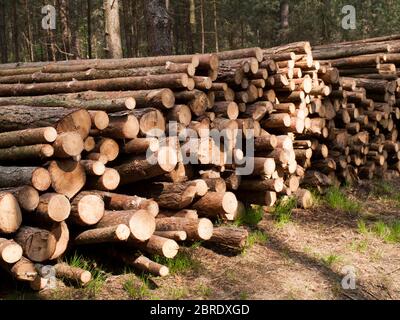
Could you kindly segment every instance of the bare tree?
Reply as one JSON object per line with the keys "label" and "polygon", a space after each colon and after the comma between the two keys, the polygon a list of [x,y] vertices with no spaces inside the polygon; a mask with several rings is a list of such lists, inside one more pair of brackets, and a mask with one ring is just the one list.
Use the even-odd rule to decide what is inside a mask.
{"label": "bare tree", "polygon": [[5,7],[5,2],[4,0],[0,0],[0,44],[1,62],[4,63],[8,62],[8,53],[7,42],[6,35],[7,37],[6,28]]}
{"label": "bare tree", "polygon": [[287,0],[281,0],[280,3],[280,21],[281,31],[280,29],[281,40],[286,40],[288,36],[289,26],[289,1]]}
{"label": "bare tree", "polygon": [[167,11],[166,6],[165,0],[148,0],[145,6],[144,10],[146,23],[149,54],[157,56],[160,55],[167,55],[172,54],[173,49],[172,45],[171,32],[171,21]]}
{"label": "bare tree", "polygon": [[114,58],[123,58],[122,48],[121,35],[120,31],[119,8],[119,0],[104,0],[105,24],[105,31],[107,48],[106,49],[109,57]]}

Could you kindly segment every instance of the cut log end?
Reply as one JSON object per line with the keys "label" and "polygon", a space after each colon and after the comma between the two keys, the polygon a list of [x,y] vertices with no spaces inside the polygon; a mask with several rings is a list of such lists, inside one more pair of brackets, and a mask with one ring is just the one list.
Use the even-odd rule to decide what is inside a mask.
{"label": "cut log end", "polygon": [[129,225],[131,232],[132,236],[136,239],[140,241],[146,241],[151,237],[155,230],[156,226],[154,217],[146,210],[138,210],[129,221]]}
{"label": "cut log end", "polygon": [[212,237],[213,231],[213,225],[211,221],[209,219],[205,218],[201,218],[198,222],[198,235],[200,239],[204,240],[208,240]]}
{"label": "cut log end", "polygon": [[32,186],[39,191],[45,191],[49,188],[51,184],[51,179],[50,174],[47,169],[41,168],[37,168],[32,174]]}

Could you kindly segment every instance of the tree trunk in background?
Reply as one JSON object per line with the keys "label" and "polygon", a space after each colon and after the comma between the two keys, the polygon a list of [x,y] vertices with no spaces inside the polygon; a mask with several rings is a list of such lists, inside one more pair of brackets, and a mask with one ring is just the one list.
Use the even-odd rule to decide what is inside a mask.
{"label": "tree trunk in background", "polygon": [[12,3],[12,7],[13,27],[13,33],[14,53],[14,61],[16,62],[20,61],[20,55],[19,36],[19,27],[18,23],[19,23],[18,19],[17,10],[18,0],[14,0]]}
{"label": "tree trunk in background", "polygon": [[194,45],[193,37],[195,36],[196,32],[196,21],[195,4],[195,0],[188,0],[190,1],[189,6],[189,18],[190,30],[187,31],[190,31],[191,39],[191,53],[194,53],[195,50]]}
{"label": "tree trunk in background", "polygon": [[31,60],[33,62],[35,59],[33,46],[32,37],[32,32],[31,19],[30,21],[31,14],[30,7],[28,4],[28,0],[25,0],[25,11],[27,26],[27,31],[26,40],[30,58],[30,62]]}
{"label": "tree trunk in background", "polygon": [[69,55],[71,52],[71,31],[69,17],[69,12],[68,1],[66,0],[57,0],[60,13],[60,17],[62,28],[63,52],[64,50],[65,59],[67,60],[69,59]]}
{"label": "tree trunk in background", "polygon": [[92,38],[91,25],[91,16],[92,12],[91,7],[91,0],[87,0],[87,51],[87,55],[90,60],[92,57],[92,46],[91,42]]}
{"label": "tree trunk in background", "polygon": [[125,44],[124,46],[125,50],[125,54],[124,56],[128,57],[132,57],[133,56],[132,52],[132,48],[133,36],[131,26],[133,24],[133,20],[131,16],[130,17],[131,7],[131,1],[127,0],[123,0],[122,3],[122,22],[124,34]]}
{"label": "tree trunk in background", "polygon": [[215,51],[218,52],[219,52],[219,47],[218,30],[218,23],[217,19],[218,15],[217,6],[216,0],[213,0],[213,4],[214,18],[214,24],[215,42]]}
{"label": "tree trunk in background", "polygon": [[201,31],[201,41],[202,53],[206,52],[205,51],[205,37],[204,20],[204,0],[200,0],[200,7]]}
{"label": "tree trunk in background", "polygon": [[123,58],[122,47],[120,30],[119,11],[119,0],[104,0],[105,24],[106,40],[107,46],[106,50],[110,58]]}
{"label": "tree trunk in background", "polygon": [[148,46],[149,50],[149,54],[154,56],[167,55],[172,54],[171,27],[171,22],[167,11],[165,5],[165,0],[149,0],[145,6],[144,10],[147,30]]}
{"label": "tree trunk in background", "polygon": [[5,8],[5,0],[0,0],[0,44],[1,62],[3,63],[7,63],[8,61],[7,38],[6,40],[6,20],[5,15],[6,17]]}
{"label": "tree trunk in background", "polygon": [[281,0],[280,5],[280,24],[281,28],[280,32],[281,34],[281,38],[283,41],[287,39],[288,35],[289,27],[289,1],[287,0]]}

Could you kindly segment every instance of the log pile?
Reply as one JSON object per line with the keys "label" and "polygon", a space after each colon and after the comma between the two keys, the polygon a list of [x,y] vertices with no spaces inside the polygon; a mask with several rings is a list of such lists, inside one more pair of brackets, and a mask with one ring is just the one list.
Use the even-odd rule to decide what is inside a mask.
{"label": "log pile", "polygon": [[343,181],[371,178],[375,175],[399,175],[400,157],[397,128],[400,119],[397,45],[395,40],[373,39],[358,43],[349,43],[311,48],[309,42],[299,42],[268,49],[251,48],[222,52],[215,54],[100,60],[85,60],[49,63],[27,63],[0,65],[0,265],[17,280],[28,281],[35,290],[45,287],[47,279],[34,263],[54,265],[55,275],[85,285],[91,278],[85,271],[67,266],[61,260],[68,247],[97,246],[117,261],[159,276],[168,275],[168,268],[151,260],[153,255],[173,258],[179,251],[179,243],[186,241],[203,241],[208,245],[241,250],[246,244],[247,230],[228,227],[214,227],[213,222],[232,221],[244,215],[248,204],[273,206],[279,196],[295,196],[299,206],[311,207],[311,193],[299,187],[324,187]]}

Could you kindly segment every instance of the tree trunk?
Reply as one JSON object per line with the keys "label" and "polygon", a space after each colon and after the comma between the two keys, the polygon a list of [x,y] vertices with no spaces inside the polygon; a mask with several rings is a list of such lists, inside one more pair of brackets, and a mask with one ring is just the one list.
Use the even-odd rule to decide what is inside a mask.
{"label": "tree trunk", "polygon": [[156,201],[149,199],[142,198],[135,195],[135,196],[99,191],[91,191],[89,192],[101,196],[104,202],[107,210],[139,210],[141,209],[146,210],[155,217],[159,211],[159,207]]}
{"label": "tree trunk", "polygon": [[119,13],[119,0],[104,0],[105,20],[105,28],[107,47],[107,53],[110,58],[123,58],[122,48],[120,28]]}
{"label": "tree trunk", "polygon": [[96,228],[103,228],[123,224],[129,227],[131,232],[130,238],[139,241],[145,241],[149,239],[155,230],[155,218],[151,214],[144,210],[126,210],[124,211],[106,211],[103,217],[96,226]]}
{"label": "tree trunk", "polygon": [[201,48],[203,55],[205,52],[205,35],[204,18],[204,0],[200,0],[200,14],[201,32]]}
{"label": "tree trunk", "polygon": [[174,216],[170,217],[160,218],[156,219],[156,231],[185,231],[187,235],[188,240],[206,240],[210,239],[213,233],[213,224],[208,218],[194,219]]}
{"label": "tree trunk", "polygon": [[93,0],[87,0],[87,42],[87,58],[90,59],[92,58],[92,33],[91,16],[92,12],[91,5],[91,1]]}
{"label": "tree trunk", "polygon": [[40,167],[4,167],[0,166],[0,188],[18,187],[25,185],[31,185],[39,191],[45,191],[49,188],[51,184],[51,180],[49,172],[45,169]]}
{"label": "tree trunk", "polygon": [[88,271],[84,270],[80,268],[69,266],[68,264],[64,263],[59,263],[54,266],[55,267],[56,275],[58,278],[71,280],[76,282],[80,285],[86,285],[92,278],[91,273]]}
{"label": "tree trunk", "polygon": [[13,188],[4,188],[0,189],[0,193],[5,192],[11,193],[17,200],[20,207],[22,209],[28,212],[33,212],[37,207],[39,203],[39,192],[34,188],[28,185],[24,186],[21,186]]}
{"label": "tree trunk", "polygon": [[85,110],[69,109],[62,108],[40,107],[18,106],[5,106],[0,108],[0,131],[3,132],[26,129],[27,128],[36,128],[52,126],[56,128],[59,133],[75,131],[79,132],[82,138],[84,139],[88,136],[91,125],[91,121],[89,113]]}
{"label": "tree trunk", "polygon": [[102,228],[91,229],[80,233],[74,238],[74,243],[80,245],[93,244],[118,242],[122,242],[127,240],[130,235],[130,231],[129,227],[123,224]]}
{"label": "tree trunk", "polygon": [[19,24],[17,10],[17,5],[19,5],[18,0],[12,2],[12,7],[13,27],[13,33],[12,33],[14,48],[14,61],[19,62],[20,60],[20,52],[19,33]]}
{"label": "tree trunk", "polygon": [[161,237],[156,235],[152,235],[148,241],[144,242],[138,242],[131,238],[128,241],[129,244],[151,254],[159,255],[168,258],[174,258],[178,252],[179,246],[174,240]]}
{"label": "tree trunk", "polygon": [[15,236],[15,241],[20,244],[23,249],[24,255],[31,260],[35,262],[42,262],[47,260],[54,254],[56,246],[56,238],[49,231],[32,227],[24,226],[18,230]]}
{"label": "tree trunk", "polygon": [[1,63],[7,63],[8,61],[8,48],[7,43],[8,45],[6,26],[6,13],[5,0],[1,0],[0,3],[0,53]]}
{"label": "tree trunk", "polygon": [[172,53],[171,25],[170,18],[165,5],[165,0],[149,0],[146,4],[144,10],[147,32],[147,36],[149,49],[148,51],[150,55],[158,56],[167,55]]}
{"label": "tree trunk", "polygon": [[68,2],[67,0],[58,0],[58,5],[60,12],[60,17],[62,28],[63,49],[65,56],[65,60],[69,60],[70,54],[71,54],[72,42],[71,38],[70,17],[70,13],[69,9]]}

